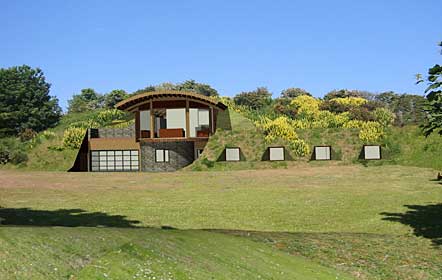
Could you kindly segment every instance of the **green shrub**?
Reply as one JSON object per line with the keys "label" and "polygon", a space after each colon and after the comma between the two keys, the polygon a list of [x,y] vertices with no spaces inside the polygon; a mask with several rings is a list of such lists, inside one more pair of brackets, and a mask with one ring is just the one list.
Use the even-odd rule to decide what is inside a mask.
{"label": "green shrub", "polygon": [[309,155],[311,151],[309,145],[303,140],[299,140],[292,141],[289,143],[289,147],[295,156],[299,157],[303,157]]}
{"label": "green shrub", "polygon": [[30,141],[31,140],[35,138],[37,134],[33,129],[27,128],[25,129],[19,133],[19,137],[22,142]]}
{"label": "green shrub", "polygon": [[51,151],[62,151],[66,148],[65,147],[57,145],[53,145],[55,146],[48,146],[47,149]]}
{"label": "green shrub", "polygon": [[394,123],[395,118],[395,114],[393,113],[389,110],[385,108],[376,108],[374,112],[372,113],[375,120],[385,127],[389,126]]}
{"label": "green shrub", "polygon": [[74,122],[69,125],[69,128],[80,128],[84,129],[91,128],[98,128],[102,125],[93,119],[88,119],[90,120],[86,120]]}
{"label": "green shrub", "polygon": [[47,131],[44,131],[40,134],[42,138],[48,140],[52,139],[56,137],[56,134],[54,132],[46,130]]}
{"label": "green shrub", "polygon": [[108,109],[99,112],[95,119],[96,122],[103,126],[111,124],[115,121],[120,121],[125,120],[127,116],[126,113],[120,110],[114,109]]}
{"label": "green shrub", "polygon": [[74,127],[70,127],[64,131],[63,142],[63,146],[67,148],[72,148],[76,149],[80,148],[83,139],[86,131],[86,129],[82,128]]}
{"label": "green shrub", "polygon": [[0,164],[12,163],[13,164],[18,164],[26,162],[28,158],[26,152],[25,145],[22,143],[16,138],[2,138],[4,139],[0,139]]}
{"label": "green shrub", "polygon": [[22,150],[18,149],[14,149],[16,150],[12,150],[9,156],[10,157],[10,161],[11,163],[16,165],[22,163],[26,162],[28,159],[27,153]]}

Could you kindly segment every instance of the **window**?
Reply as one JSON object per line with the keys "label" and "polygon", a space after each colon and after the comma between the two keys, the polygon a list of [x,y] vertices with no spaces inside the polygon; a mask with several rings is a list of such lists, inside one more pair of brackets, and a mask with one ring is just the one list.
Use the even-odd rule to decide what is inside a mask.
{"label": "window", "polygon": [[210,114],[208,109],[198,109],[198,125],[201,126],[209,126],[210,116]]}
{"label": "window", "polygon": [[240,161],[240,149],[238,148],[226,148],[225,151],[226,157],[226,161]]}
{"label": "window", "polygon": [[203,152],[203,149],[197,149],[196,152],[196,158],[199,158]]}
{"label": "window", "polygon": [[331,147],[329,146],[316,146],[314,149],[315,156],[315,160],[331,160]]}
{"label": "window", "polygon": [[139,154],[138,150],[111,150],[109,151],[91,151],[91,171],[139,171]]}
{"label": "window", "polygon": [[281,161],[285,160],[284,153],[284,148],[282,147],[270,147],[269,150],[269,157],[270,161]]}
{"label": "window", "polygon": [[160,149],[156,149],[158,150],[155,150],[155,161],[158,162],[169,162],[169,150]]}
{"label": "window", "polygon": [[372,145],[366,145],[368,146],[364,146],[364,158],[367,160],[380,160],[381,158],[381,148],[380,146]]}
{"label": "window", "polygon": [[189,136],[192,137],[207,137],[205,136],[198,136],[198,132],[201,131],[207,131],[208,134],[210,123],[210,114],[208,109],[189,108],[189,124],[190,132]]}
{"label": "window", "polygon": [[150,110],[145,110],[147,111],[140,111],[140,130],[150,131]]}

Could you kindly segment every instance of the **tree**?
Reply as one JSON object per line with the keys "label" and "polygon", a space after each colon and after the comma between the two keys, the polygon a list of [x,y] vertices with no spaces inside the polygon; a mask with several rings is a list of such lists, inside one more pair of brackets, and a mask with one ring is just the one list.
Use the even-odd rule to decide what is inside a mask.
{"label": "tree", "polygon": [[299,96],[304,95],[312,96],[310,93],[303,89],[299,88],[290,88],[283,90],[281,93],[281,98],[288,98],[290,99],[295,98]]}
{"label": "tree", "polygon": [[148,92],[152,92],[156,90],[157,90],[155,86],[151,85],[149,85],[142,89],[139,89],[129,95],[136,95],[142,93]]}
{"label": "tree", "polygon": [[94,110],[103,107],[103,97],[94,90],[90,88],[85,88],[87,89],[82,89],[80,94],[74,94],[72,99],[68,100],[68,113],[74,113],[85,112],[90,110]]}
{"label": "tree", "polygon": [[364,91],[354,90],[340,89],[342,90],[333,90],[328,93],[324,96],[324,100],[328,100],[336,98],[359,97],[365,98],[363,97],[368,93]]}
{"label": "tree", "polygon": [[255,91],[245,92],[238,94],[234,97],[234,102],[239,105],[243,105],[251,108],[257,110],[262,109],[267,106],[271,104],[272,100],[271,98],[272,94],[270,93],[266,87],[258,87]]}
{"label": "tree", "polygon": [[[423,131],[425,136],[428,136],[434,132],[436,132],[442,136],[442,66],[438,64],[429,69],[428,74],[427,80],[429,85],[425,91],[426,95],[427,103],[424,107],[427,117],[426,123],[422,125]],[[438,45],[442,47],[442,42]],[[423,81],[421,78],[418,83]]]}
{"label": "tree", "polygon": [[58,104],[58,99],[49,95],[50,85],[46,80],[43,71],[38,68],[34,69],[26,65],[0,69],[0,136],[16,135],[25,129],[31,129],[37,132],[56,125],[61,117],[61,109]]}
{"label": "tree", "polygon": [[195,82],[195,80],[189,80],[177,85],[177,90],[189,91],[193,91],[199,94],[206,96],[215,96],[213,97],[219,96],[218,92],[209,85]]}
{"label": "tree", "polygon": [[194,80],[188,80],[181,83],[176,84],[168,82],[162,83],[158,85],[154,86],[150,85],[143,89],[138,90],[131,94],[133,95],[145,92],[157,91],[172,90],[177,90],[194,92],[206,96],[215,96],[213,97],[219,96],[218,92],[209,85],[201,83],[199,83]]}
{"label": "tree", "polygon": [[283,114],[288,116],[292,118],[295,118],[296,114],[296,109],[295,109],[291,106],[290,105],[292,99],[279,97],[281,98],[278,98],[274,99],[272,108],[273,110],[273,112],[275,112],[279,114]]}
{"label": "tree", "polygon": [[112,90],[112,91],[104,96],[104,107],[107,108],[111,109],[114,108],[117,103],[125,99],[129,96],[124,90]]}
{"label": "tree", "polygon": [[410,94],[397,94],[391,91],[379,94],[374,97],[374,100],[381,103],[385,107],[387,108],[395,114],[395,125],[401,126],[411,124],[420,124],[424,121],[425,117],[425,113],[423,109],[425,103],[425,99],[423,96]]}

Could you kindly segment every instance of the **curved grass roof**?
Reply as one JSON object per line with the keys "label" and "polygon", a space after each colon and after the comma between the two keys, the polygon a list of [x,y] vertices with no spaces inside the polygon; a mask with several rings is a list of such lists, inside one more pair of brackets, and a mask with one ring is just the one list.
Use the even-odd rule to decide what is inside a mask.
{"label": "curved grass roof", "polygon": [[146,92],[135,95],[128,98],[116,104],[116,108],[120,110],[127,110],[130,108],[132,108],[138,104],[141,104],[145,102],[150,100],[161,99],[167,99],[180,98],[187,99],[193,101],[207,103],[216,107],[224,111],[227,107],[226,105],[212,98],[199,94],[191,92],[181,91],[167,90],[163,90],[165,91],[160,91]]}

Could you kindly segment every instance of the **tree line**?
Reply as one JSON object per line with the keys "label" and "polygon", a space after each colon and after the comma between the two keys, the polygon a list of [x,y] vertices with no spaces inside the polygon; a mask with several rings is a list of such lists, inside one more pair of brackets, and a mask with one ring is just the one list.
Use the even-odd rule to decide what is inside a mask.
{"label": "tree line", "polygon": [[[425,120],[425,115],[424,107],[427,99],[423,96],[412,94],[399,94],[392,91],[376,94],[366,91],[342,89],[340,90],[333,90],[326,94],[322,99],[321,110],[326,110],[335,113],[349,112],[352,118],[368,121],[372,120],[372,112],[379,108],[386,108],[396,115],[395,125],[402,126],[412,124],[422,124]],[[305,90],[300,88],[291,88],[283,90],[277,98],[272,99],[272,94],[266,87],[258,87],[256,90],[239,93],[232,99],[236,104],[246,106],[250,108],[266,114],[278,113],[292,117],[296,117],[297,112],[295,107],[289,105],[294,98],[303,95],[312,96],[312,94]],[[352,106],[355,104],[345,104],[333,101],[338,98],[361,98],[367,100],[361,106]]]}
{"label": "tree line", "polygon": [[[427,82],[428,86],[425,92],[425,97],[413,94],[399,94],[391,91],[375,94],[366,91],[342,89],[329,92],[322,98],[321,109],[336,113],[347,112],[355,119],[368,120],[373,115],[368,113],[380,108],[386,108],[396,115],[395,124],[401,126],[409,124],[418,124],[422,126],[425,136],[434,132],[442,134],[442,66],[437,64],[430,68],[426,77],[418,76],[418,83]],[[38,132],[57,125],[62,115],[62,111],[55,96],[50,95],[50,85],[47,81],[41,69],[24,65],[0,69],[0,137],[15,136],[30,130]],[[219,93],[209,85],[192,80],[188,80],[181,83],[164,83],[157,85],[150,85],[132,93],[128,93],[120,88],[105,94],[101,94],[90,88],[83,89],[68,101],[68,113],[76,113],[105,108],[113,108],[116,104],[132,95],[144,92],[163,90],[172,90],[191,91],[205,96],[218,97]],[[236,104],[246,106],[253,110],[266,113],[270,112],[295,117],[298,111],[289,104],[295,98],[303,95],[312,96],[306,90],[299,88],[290,88],[283,90],[277,98],[272,98],[272,94],[266,87],[259,87],[255,90],[242,92],[234,96],[233,100]],[[344,98],[361,98],[366,101],[360,106],[354,106],[350,103],[332,101]]]}

